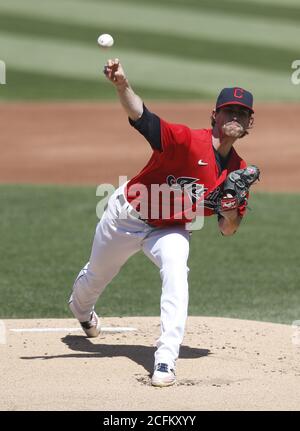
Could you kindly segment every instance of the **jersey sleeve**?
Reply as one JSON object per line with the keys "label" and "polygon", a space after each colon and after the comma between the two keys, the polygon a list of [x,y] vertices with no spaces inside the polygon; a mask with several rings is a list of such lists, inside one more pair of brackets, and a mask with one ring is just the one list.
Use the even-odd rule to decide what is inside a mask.
{"label": "jersey sleeve", "polygon": [[145,105],[143,105],[143,114],[138,120],[134,121],[129,118],[129,122],[134,128],[140,132],[151,145],[152,149],[164,153],[170,157],[174,154],[175,150],[178,145],[188,145],[190,141],[191,137],[190,129],[186,126],[178,124],[174,124],[166,122],[155,114],[149,111]]}
{"label": "jersey sleeve", "polygon": [[145,105],[143,105],[143,114],[138,120],[134,121],[129,118],[129,122],[131,126],[132,126],[144,136],[151,146],[153,150],[162,151],[161,142],[161,129],[160,118],[155,114],[149,111]]}

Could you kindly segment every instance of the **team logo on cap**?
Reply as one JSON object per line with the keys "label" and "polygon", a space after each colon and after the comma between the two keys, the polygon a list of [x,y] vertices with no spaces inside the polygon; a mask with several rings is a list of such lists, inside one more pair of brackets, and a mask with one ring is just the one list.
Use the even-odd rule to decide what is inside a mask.
{"label": "team logo on cap", "polygon": [[244,90],[241,88],[235,88],[234,91],[234,96],[235,98],[239,98],[239,99],[244,97]]}

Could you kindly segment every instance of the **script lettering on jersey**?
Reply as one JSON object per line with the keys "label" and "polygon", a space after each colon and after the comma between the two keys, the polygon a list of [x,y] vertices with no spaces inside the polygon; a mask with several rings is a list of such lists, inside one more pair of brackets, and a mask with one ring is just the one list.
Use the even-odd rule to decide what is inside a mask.
{"label": "script lettering on jersey", "polygon": [[207,189],[205,188],[204,188],[203,184],[198,184],[199,179],[198,178],[188,177],[178,177],[177,179],[172,175],[168,175],[166,181],[168,185],[171,189],[177,190],[181,190],[183,193],[187,193],[190,199],[193,204],[200,199]]}

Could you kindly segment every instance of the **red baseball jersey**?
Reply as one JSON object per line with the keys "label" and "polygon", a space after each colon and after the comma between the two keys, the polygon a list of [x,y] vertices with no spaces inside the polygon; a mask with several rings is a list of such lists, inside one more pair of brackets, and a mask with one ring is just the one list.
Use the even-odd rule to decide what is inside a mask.
{"label": "red baseball jersey", "polygon": [[[196,215],[196,209],[198,205],[204,205],[204,216],[210,216],[216,213],[212,210],[215,199],[221,194],[222,184],[230,172],[239,169],[246,167],[246,162],[240,158],[233,147],[226,161],[226,168],[222,170],[218,161],[218,157],[212,143],[212,129],[193,130],[184,125],[169,123],[159,118],[160,138],[161,145],[157,149],[152,145],[154,149],[151,158],[143,169],[133,178],[128,183],[125,190],[125,195],[129,203],[140,213],[141,217],[147,220],[150,225],[160,227],[191,222]],[[164,203],[162,196],[157,199],[157,193],[152,194],[154,184],[160,186],[164,184],[174,190],[174,196],[171,192],[170,200]],[[238,207],[239,214],[243,216],[246,209],[245,205]],[[178,194],[178,190],[184,189],[184,193]],[[170,209],[164,213],[164,205]],[[148,137],[142,132],[151,144],[148,131]],[[142,183],[143,189],[139,190]],[[143,203],[148,202],[144,207]],[[131,121],[132,125],[136,124]]]}

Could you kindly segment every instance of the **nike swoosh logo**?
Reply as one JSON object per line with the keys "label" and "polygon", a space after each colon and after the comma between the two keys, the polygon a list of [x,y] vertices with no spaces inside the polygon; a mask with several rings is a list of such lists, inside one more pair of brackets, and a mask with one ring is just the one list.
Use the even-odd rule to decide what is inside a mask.
{"label": "nike swoosh logo", "polygon": [[198,162],[198,165],[203,166],[205,166],[209,164],[203,161],[202,160],[201,158]]}

